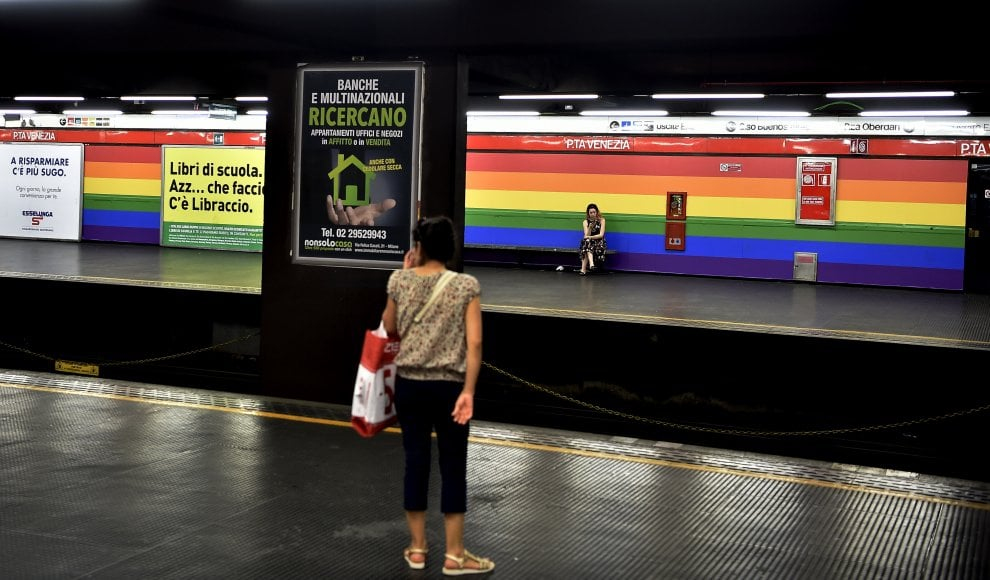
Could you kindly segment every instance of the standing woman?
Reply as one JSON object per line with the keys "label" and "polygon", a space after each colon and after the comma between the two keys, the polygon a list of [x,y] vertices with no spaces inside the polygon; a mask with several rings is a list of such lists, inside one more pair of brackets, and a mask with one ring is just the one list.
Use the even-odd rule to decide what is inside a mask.
{"label": "standing woman", "polygon": [[605,218],[600,214],[598,206],[594,203],[589,203],[586,209],[586,216],[583,222],[583,237],[579,251],[581,262],[580,275],[586,275],[589,269],[593,271],[604,263],[607,246],[605,239]]}
{"label": "standing woman", "polygon": [[418,322],[414,320],[429,299],[434,287],[446,271],[446,264],[455,254],[455,235],[452,221],[444,216],[420,219],[413,233],[414,247],[405,255],[404,266],[390,275],[387,286],[388,299],[382,318],[386,330],[401,337],[400,351],[396,358],[397,374],[395,401],[405,451],[404,507],[411,540],[402,555],[411,569],[424,569],[427,554],[426,515],[431,461],[432,431],[436,432],[441,480],[441,511],[444,515],[446,546],[443,574],[451,575],[487,573],[495,568],[492,561],[472,554],[465,549],[463,536],[467,497],[467,458],[469,422],[473,415],[473,400],[481,363],[482,343],[480,285],[476,277],[461,273],[452,278]]}

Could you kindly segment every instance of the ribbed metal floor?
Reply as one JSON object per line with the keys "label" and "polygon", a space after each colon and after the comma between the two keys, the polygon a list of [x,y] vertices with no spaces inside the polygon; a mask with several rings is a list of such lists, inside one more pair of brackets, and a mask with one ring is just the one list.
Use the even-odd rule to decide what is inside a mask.
{"label": "ribbed metal floor", "polygon": [[[401,503],[402,453],[395,430],[364,440],[348,427],[349,411],[340,406],[50,374],[0,370],[0,481],[0,564],[4,578],[439,578],[443,543],[437,488],[432,489],[429,538],[432,548],[425,572],[408,571],[400,555],[407,541]],[[990,576],[990,484],[638,440],[475,422],[470,447],[467,546],[498,563],[492,577],[531,579],[616,578],[985,578]]]}

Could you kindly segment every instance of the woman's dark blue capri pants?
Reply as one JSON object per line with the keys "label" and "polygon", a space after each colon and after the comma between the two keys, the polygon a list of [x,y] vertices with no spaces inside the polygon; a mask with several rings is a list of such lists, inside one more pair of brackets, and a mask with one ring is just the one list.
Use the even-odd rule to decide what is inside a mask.
{"label": "woman's dark blue capri pants", "polygon": [[405,456],[404,492],[404,509],[408,511],[426,511],[427,507],[432,446],[431,433],[436,430],[441,480],[441,513],[465,513],[467,500],[466,481],[466,468],[469,426],[455,423],[451,414],[463,387],[459,382],[437,380],[423,381],[397,377],[395,402],[402,433]]}

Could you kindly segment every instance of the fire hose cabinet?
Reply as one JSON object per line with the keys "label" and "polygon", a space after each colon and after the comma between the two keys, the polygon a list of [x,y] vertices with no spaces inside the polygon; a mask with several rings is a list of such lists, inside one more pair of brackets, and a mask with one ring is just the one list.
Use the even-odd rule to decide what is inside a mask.
{"label": "fire hose cabinet", "polygon": [[667,192],[667,201],[665,231],[665,250],[684,251],[686,248],[686,204],[687,192]]}
{"label": "fire hose cabinet", "polygon": [[686,222],[682,221],[667,221],[665,228],[665,250],[672,250],[681,251],[685,250],[686,236]]}

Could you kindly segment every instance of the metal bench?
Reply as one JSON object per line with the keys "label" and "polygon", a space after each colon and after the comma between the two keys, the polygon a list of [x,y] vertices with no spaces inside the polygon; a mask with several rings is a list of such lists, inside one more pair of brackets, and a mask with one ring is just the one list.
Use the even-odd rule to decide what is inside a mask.
{"label": "metal bench", "polygon": [[[513,263],[518,266],[565,266],[579,268],[578,247],[556,247],[489,244],[464,244],[464,258],[466,262],[491,263]],[[605,255],[614,255],[616,251],[608,248]]]}

